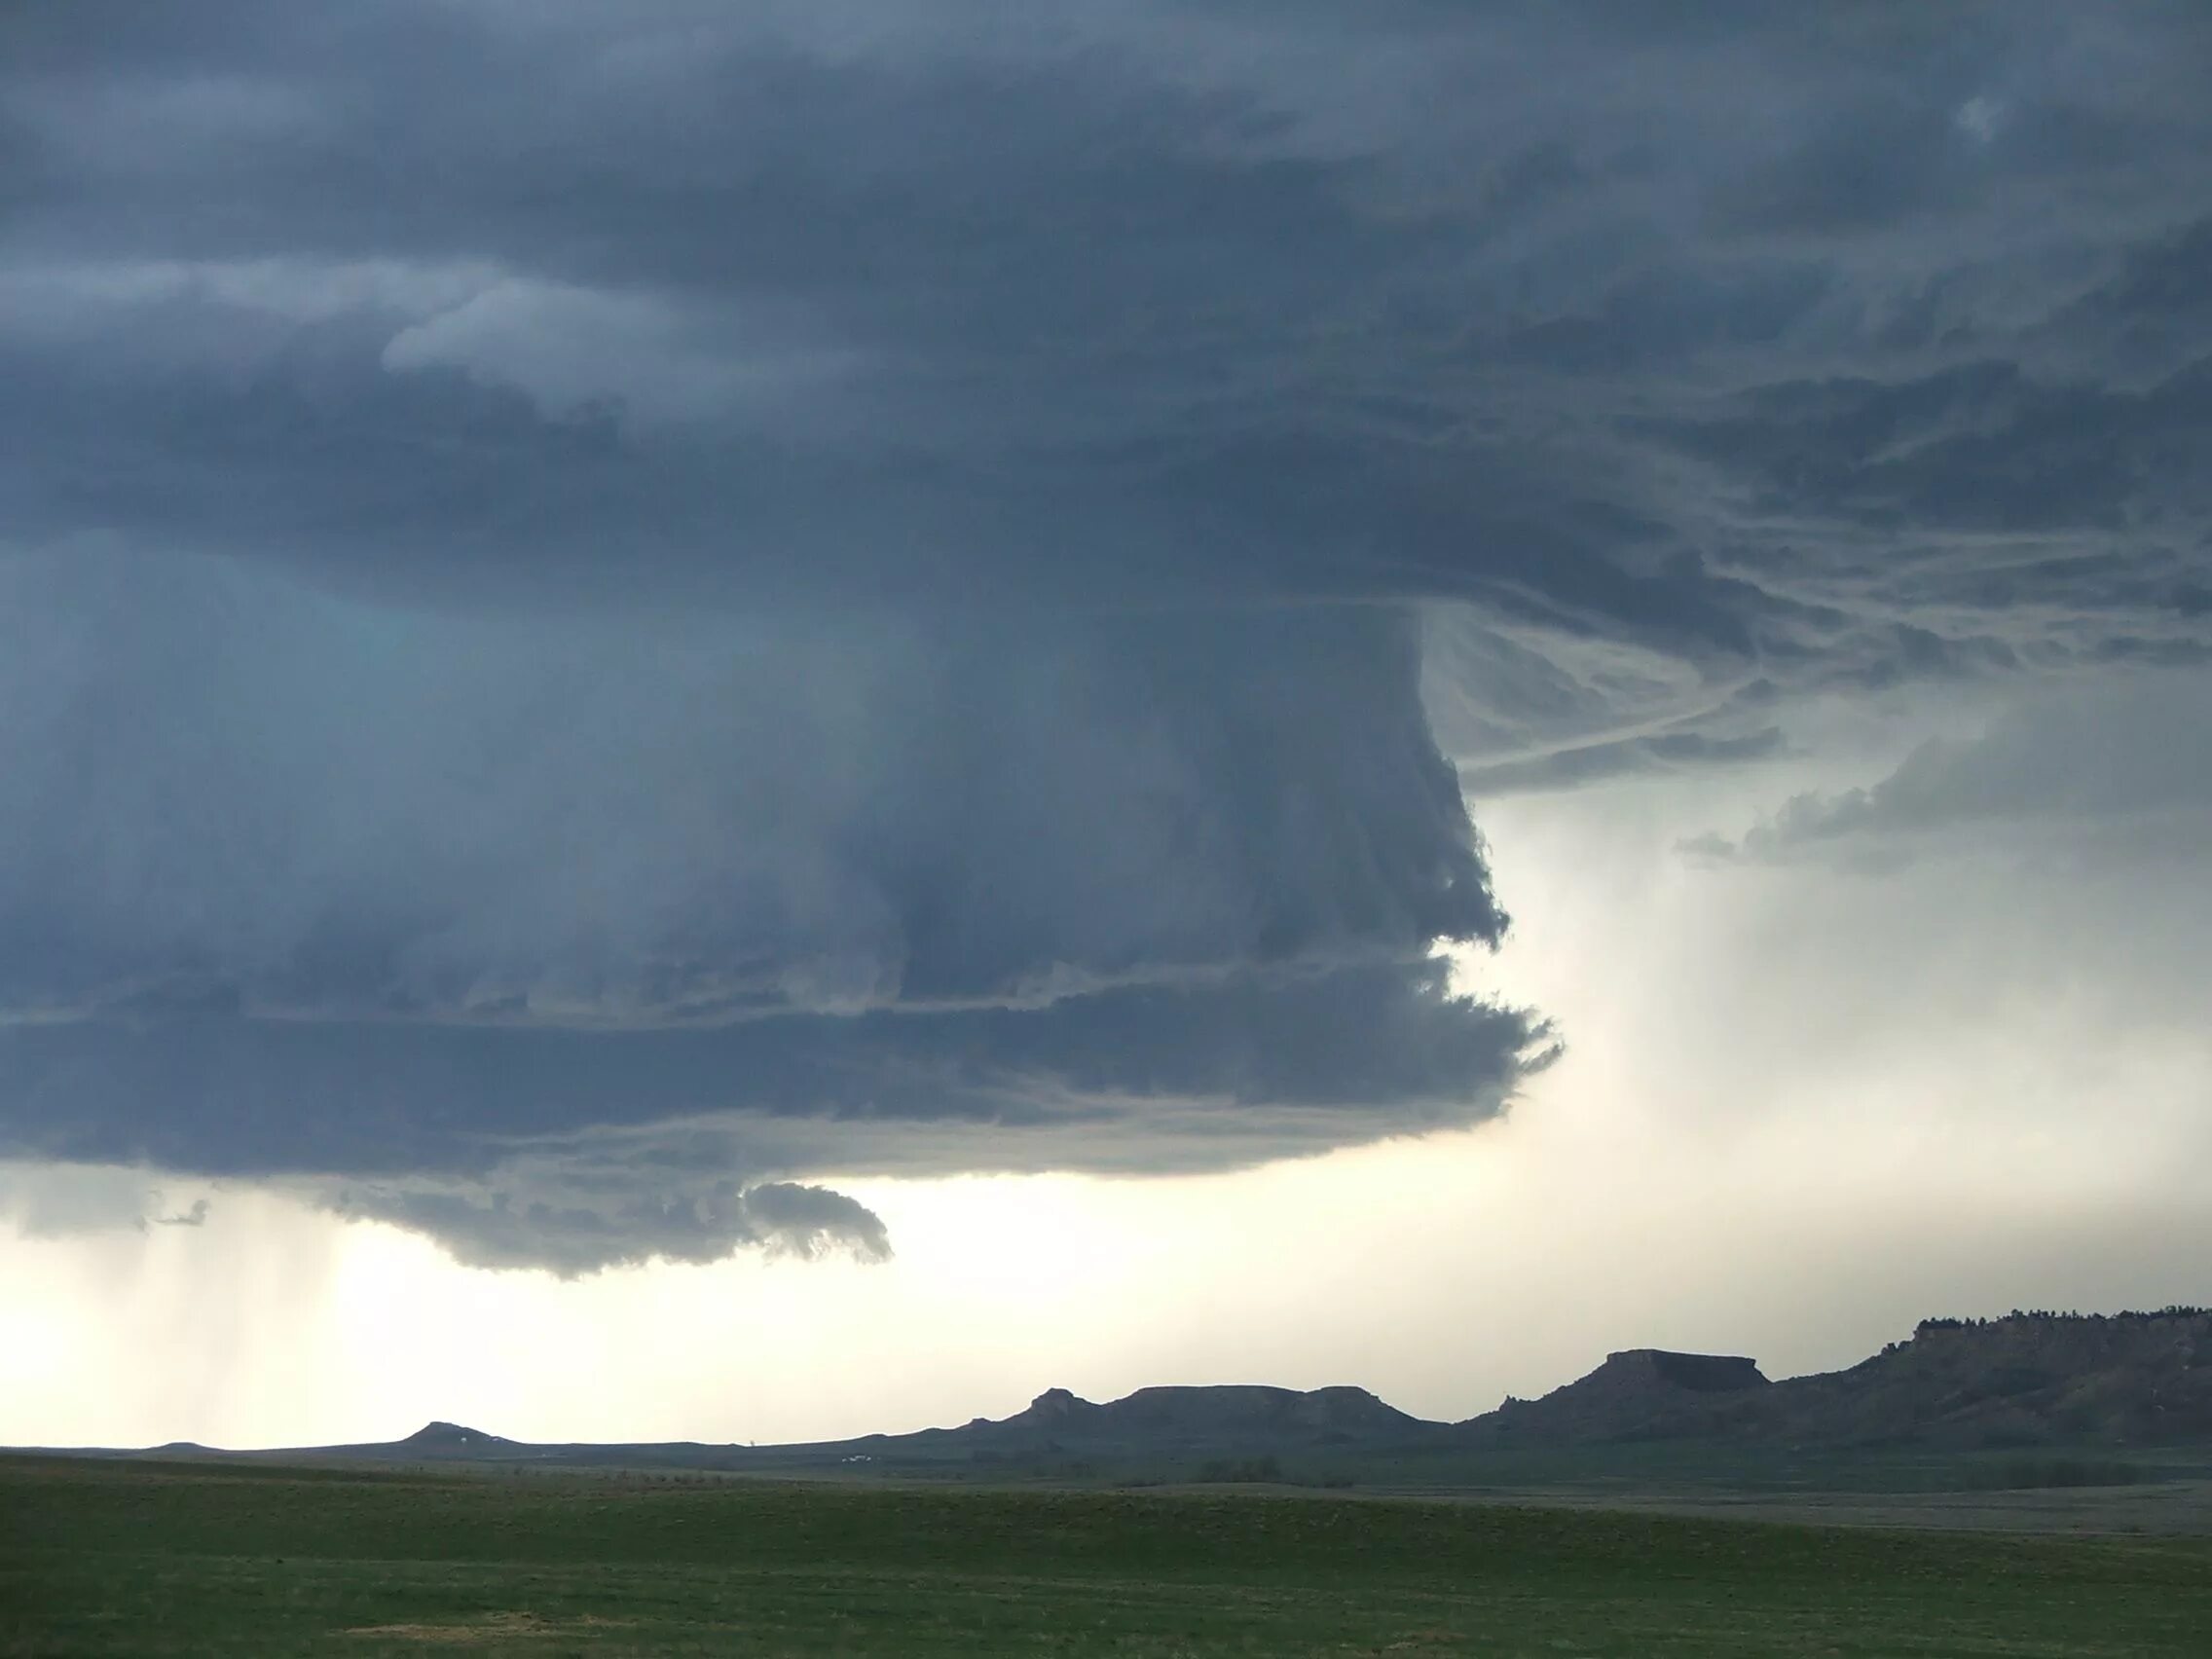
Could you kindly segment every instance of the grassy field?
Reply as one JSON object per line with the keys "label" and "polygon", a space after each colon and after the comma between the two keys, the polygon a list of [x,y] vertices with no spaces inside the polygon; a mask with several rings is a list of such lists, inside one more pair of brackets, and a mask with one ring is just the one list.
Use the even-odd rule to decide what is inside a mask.
{"label": "grassy field", "polygon": [[1914,1655],[2190,1656],[2212,1652],[2212,1540],[2167,1538],[2058,1539],[1791,1527],[1632,1514],[1258,1494],[1004,1492],[785,1486],[740,1480],[660,1484],[579,1476],[424,1475],[15,1458],[0,1460],[0,1655],[377,1654],[385,1653],[854,1655],[1427,1655],[1889,1659]]}

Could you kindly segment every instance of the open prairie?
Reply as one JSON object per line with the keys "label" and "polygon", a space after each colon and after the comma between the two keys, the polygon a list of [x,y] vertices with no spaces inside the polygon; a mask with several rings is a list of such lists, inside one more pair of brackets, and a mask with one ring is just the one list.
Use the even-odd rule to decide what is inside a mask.
{"label": "open prairie", "polygon": [[817,1654],[1421,1655],[1879,1659],[1915,1655],[2200,1658],[2212,1620],[2212,1541],[2199,1537],[2035,1537],[1781,1525],[1624,1512],[1238,1493],[994,1492],[642,1475],[432,1473],[23,1458],[0,1459],[0,1652],[13,1656],[415,1653],[813,1655]]}

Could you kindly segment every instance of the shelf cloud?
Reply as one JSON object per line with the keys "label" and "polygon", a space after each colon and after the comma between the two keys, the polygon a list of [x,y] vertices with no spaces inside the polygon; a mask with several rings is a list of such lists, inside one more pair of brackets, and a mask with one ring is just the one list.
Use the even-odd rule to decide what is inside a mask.
{"label": "shelf cloud", "polygon": [[[1494,1116],[1563,1036],[1447,971],[1444,947],[1495,945],[1510,924],[1476,828],[1487,795],[1772,760],[1801,701],[2205,671],[2212,621],[2212,121],[2201,96],[2212,20],[2192,4],[1838,9],[1808,19],[1716,2],[1656,17],[1619,4],[940,8],[399,0],[331,10],[219,0],[153,18],[89,3],[0,19],[0,1156],[291,1183],[337,1209],[428,1232],[468,1261],[576,1271],[739,1247],[885,1254],[883,1226],[824,1180],[968,1168],[1217,1168]],[[1992,756],[1923,758],[1864,797],[1801,803],[1723,855],[1750,858],[1992,789]]]}

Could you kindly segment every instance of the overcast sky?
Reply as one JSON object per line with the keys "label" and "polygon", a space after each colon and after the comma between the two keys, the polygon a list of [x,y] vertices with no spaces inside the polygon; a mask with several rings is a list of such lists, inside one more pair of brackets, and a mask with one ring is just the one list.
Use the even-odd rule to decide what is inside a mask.
{"label": "overcast sky", "polygon": [[785,1439],[1003,1414],[1053,1383],[1097,1397],[1152,1382],[1360,1382],[1424,1415],[1463,1418],[1641,1343],[1753,1352],[1776,1375],[1850,1362],[1929,1313],[2203,1301],[2212,1232],[2212,16],[2195,0],[2100,5],[1191,4],[219,0],[155,11],[88,1],[0,14],[0,1441],[278,1443],[402,1434],[433,1415],[518,1436]]}

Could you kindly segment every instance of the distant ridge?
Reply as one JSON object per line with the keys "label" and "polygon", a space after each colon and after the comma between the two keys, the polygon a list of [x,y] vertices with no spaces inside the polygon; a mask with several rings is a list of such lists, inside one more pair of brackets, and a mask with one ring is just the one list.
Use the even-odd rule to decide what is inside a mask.
{"label": "distant ridge", "polygon": [[1911,1337],[1849,1370],[1777,1384],[1775,1394],[1787,1431],[1838,1443],[2024,1446],[2055,1441],[2116,1445],[2161,1445],[2212,1439],[2212,1309],[2177,1308],[2107,1316],[2018,1310],[1998,1320],[1924,1320]]}
{"label": "distant ridge", "polygon": [[1705,1439],[1841,1446],[1916,1445],[1961,1449],[2048,1444],[2155,1445],[2212,1440],[2212,1310],[2177,1308],[2106,1316],[2021,1310],[1989,1320],[1925,1319],[1908,1339],[1845,1371],[1769,1382],[1750,1360],[1641,1350],[1612,1354],[1597,1371],[1535,1401],[1514,1401],[1459,1426],[1462,1434],[1478,1443],[1565,1445],[1660,1439]]}
{"label": "distant ridge", "polygon": [[1361,1387],[1334,1386],[1309,1391],[1260,1385],[1149,1386],[1118,1400],[1094,1405],[1062,1388],[1048,1389],[1023,1411],[1000,1422],[970,1424],[970,1431],[990,1430],[1001,1436],[1036,1435],[1063,1444],[1146,1438],[1164,1444],[1240,1445],[1253,1442],[1339,1444],[1361,1438],[1394,1435],[1432,1426],[1390,1406]]}
{"label": "distant ridge", "polygon": [[1487,1429],[1502,1441],[1533,1437],[1555,1442],[1617,1440],[1720,1428],[1745,1418],[1744,1400],[1774,1386],[1750,1357],[1684,1353],[1656,1349],[1635,1349],[1611,1353],[1597,1370],[1534,1401],[1509,1400],[1495,1412],[1463,1426],[1478,1433]]}
{"label": "distant ridge", "polygon": [[86,1452],[91,1456],[349,1461],[502,1463],[774,1471],[857,1465],[921,1471],[967,1465],[1074,1471],[1095,1465],[1267,1468],[1274,1456],[1345,1452],[1388,1456],[1405,1473],[1429,1456],[1655,1442],[1768,1449],[1918,1447],[1966,1451],[2036,1446],[2130,1447],[2212,1445],[2212,1309],[2177,1308],[2111,1315],[2015,1311],[1999,1319],[1925,1319],[1909,1338],[1844,1371],[1770,1382],[1751,1357],[1639,1348],[1616,1351],[1590,1373],[1534,1400],[1507,1399],[1498,1409],[1455,1424],[1418,1419],[1354,1385],[1303,1390],[1262,1385],[1155,1386],[1101,1403],[1054,1386],[1006,1419],[835,1442],[759,1447],[689,1443],[530,1444],[440,1419],[396,1442],[232,1454],[178,1441],[144,1452]]}

